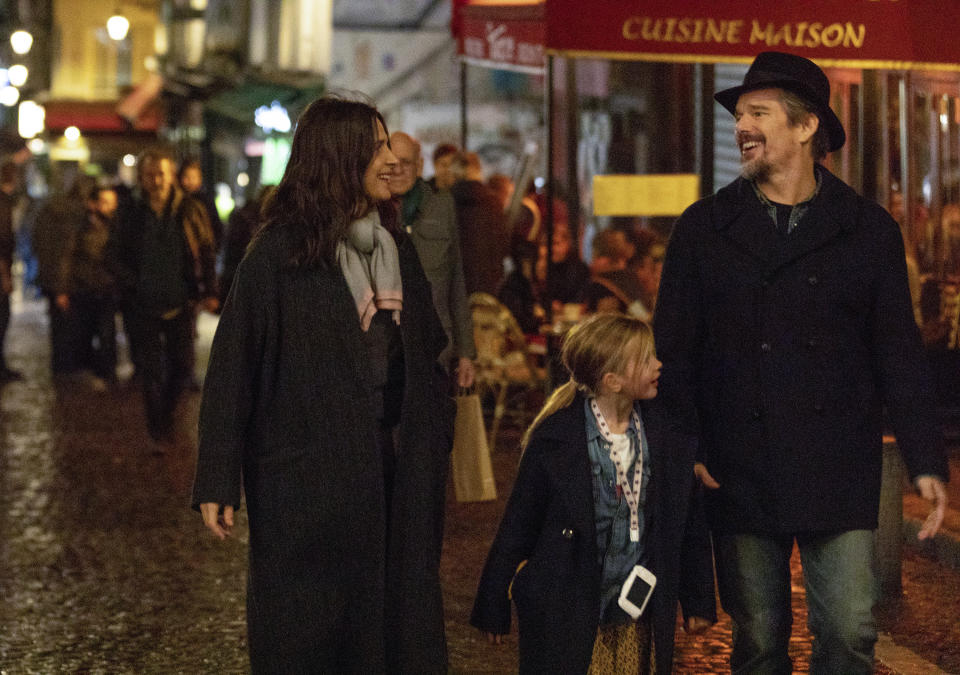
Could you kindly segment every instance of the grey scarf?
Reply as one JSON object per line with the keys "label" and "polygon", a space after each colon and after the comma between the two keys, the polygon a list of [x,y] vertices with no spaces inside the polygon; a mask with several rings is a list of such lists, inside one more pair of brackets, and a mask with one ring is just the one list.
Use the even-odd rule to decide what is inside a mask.
{"label": "grey scarf", "polygon": [[345,239],[338,244],[336,254],[338,263],[350,289],[359,314],[362,330],[367,331],[374,315],[378,309],[393,310],[393,320],[399,325],[402,303],[402,285],[397,246],[389,232],[381,225],[378,211],[374,209],[367,215],[351,223]]}

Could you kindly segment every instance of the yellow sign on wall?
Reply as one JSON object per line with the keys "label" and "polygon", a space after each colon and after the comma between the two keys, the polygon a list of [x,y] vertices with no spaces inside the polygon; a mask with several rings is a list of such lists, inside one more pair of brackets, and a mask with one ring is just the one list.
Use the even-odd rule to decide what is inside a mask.
{"label": "yellow sign on wall", "polygon": [[594,175],[593,181],[594,216],[675,216],[681,214],[683,210],[700,197],[700,177],[696,174],[650,174],[646,175]]}

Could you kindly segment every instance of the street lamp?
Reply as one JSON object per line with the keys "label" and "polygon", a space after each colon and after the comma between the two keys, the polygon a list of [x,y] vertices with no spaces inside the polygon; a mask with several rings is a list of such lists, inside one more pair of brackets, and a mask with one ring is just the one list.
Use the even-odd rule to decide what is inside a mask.
{"label": "street lamp", "polygon": [[113,14],[107,21],[106,26],[109,37],[115,41],[122,41],[126,36],[130,26],[129,20],[121,14],[119,8]]}
{"label": "street lamp", "polygon": [[32,47],[33,37],[30,33],[24,30],[18,30],[11,34],[10,39],[11,45],[14,52],[19,55],[24,55],[28,53]]}
{"label": "street lamp", "polygon": [[8,85],[0,88],[0,104],[1,104],[7,107],[11,107],[17,104],[20,96],[19,90],[13,86]]}
{"label": "street lamp", "polygon": [[21,137],[26,138],[32,138],[38,135],[44,130],[45,120],[45,108],[32,100],[25,100],[20,102],[18,110],[18,130]]}
{"label": "street lamp", "polygon": [[15,87],[22,87],[26,82],[28,78],[28,69],[23,64],[17,64],[10,66],[7,72],[8,82]]}

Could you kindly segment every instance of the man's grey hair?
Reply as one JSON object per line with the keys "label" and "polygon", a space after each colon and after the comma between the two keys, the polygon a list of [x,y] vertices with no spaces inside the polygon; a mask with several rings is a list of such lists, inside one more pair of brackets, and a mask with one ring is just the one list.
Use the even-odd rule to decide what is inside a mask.
{"label": "man's grey hair", "polygon": [[811,140],[811,148],[814,161],[821,161],[829,154],[830,140],[828,132],[814,105],[799,95],[789,90],[781,89],[780,100],[784,107],[790,126],[798,126],[810,114],[816,115],[820,121],[818,128]]}

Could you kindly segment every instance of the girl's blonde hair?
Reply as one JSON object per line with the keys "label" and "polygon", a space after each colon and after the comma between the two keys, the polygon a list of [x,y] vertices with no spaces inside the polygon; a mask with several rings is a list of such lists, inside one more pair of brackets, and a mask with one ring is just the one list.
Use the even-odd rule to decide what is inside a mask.
{"label": "girl's blonde hair", "polygon": [[650,325],[638,318],[616,313],[601,313],[592,316],[571,328],[564,338],[560,358],[571,378],[552,393],[523,436],[521,449],[525,450],[536,428],[548,417],[557,411],[570,405],[574,399],[577,389],[591,397],[597,394],[601,380],[606,373],[624,374],[632,359],[644,363],[655,355],[653,333]]}

